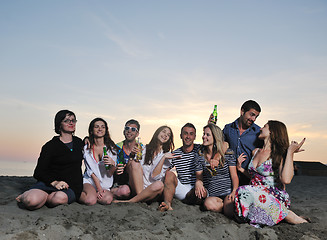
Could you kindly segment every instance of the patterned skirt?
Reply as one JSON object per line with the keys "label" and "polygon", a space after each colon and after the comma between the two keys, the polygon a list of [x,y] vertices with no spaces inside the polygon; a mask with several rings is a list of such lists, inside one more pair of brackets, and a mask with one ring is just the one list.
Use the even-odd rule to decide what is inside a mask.
{"label": "patterned skirt", "polygon": [[290,201],[288,193],[275,187],[270,187],[259,185],[246,185],[238,188],[235,197],[235,206],[236,216],[243,222],[249,222],[249,224],[255,227],[260,228],[266,225],[268,226],[272,226],[278,223],[286,217],[288,213],[288,209],[290,205]]}

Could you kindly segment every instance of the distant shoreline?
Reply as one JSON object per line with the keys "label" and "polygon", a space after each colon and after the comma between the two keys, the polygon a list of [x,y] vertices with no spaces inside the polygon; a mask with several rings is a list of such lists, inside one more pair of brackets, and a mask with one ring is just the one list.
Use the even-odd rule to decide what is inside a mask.
{"label": "distant shoreline", "polygon": [[[33,176],[34,170],[36,166],[37,162],[38,161],[33,162],[25,161],[12,161],[0,160],[1,167],[0,170],[0,176]],[[311,160],[309,161],[305,160],[299,161],[301,160],[297,160],[295,161],[306,162],[318,162],[320,161]],[[327,163],[320,162],[323,164],[327,166]],[[83,171],[84,169],[84,164],[82,167]]]}

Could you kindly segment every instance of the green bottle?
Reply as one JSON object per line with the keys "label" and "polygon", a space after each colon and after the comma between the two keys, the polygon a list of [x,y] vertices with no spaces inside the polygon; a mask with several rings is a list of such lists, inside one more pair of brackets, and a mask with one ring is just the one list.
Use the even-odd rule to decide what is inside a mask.
{"label": "green bottle", "polygon": [[214,105],[214,109],[212,114],[213,114],[214,119],[213,120],[216,125],[217,121],[218,115],[217,109],[217,105]]}
{"label": "green bottle", "polygon": [[[104,156],[107,156],[107,150],[105,145],[103,148],[103,152]],[[108,171],[111,167],[111,165],[105,164],[106,171],[107,169]]]}
{"label": "green bottle", "polygon": [[125,164],[124,153],[122,148],[117,158],[117,164]]}

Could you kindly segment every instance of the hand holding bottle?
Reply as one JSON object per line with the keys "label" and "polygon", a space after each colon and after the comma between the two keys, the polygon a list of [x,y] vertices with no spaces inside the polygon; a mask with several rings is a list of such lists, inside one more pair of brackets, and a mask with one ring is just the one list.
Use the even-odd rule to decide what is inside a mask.
{"label": "hand holding bottle", "polygon": [[119,175],[123,174],[124,173],[124,169],[126,165],[126,164],[119,163],[118,165],[117,163],[116,170],[116,174]]}
{"label": "hand holding bottle", "polygon": [[107,155],[106,154],[103,158],[103,160],[107,170],[109,170],[111,166],[114,166],[115,165],[115,161],[110,157]]}

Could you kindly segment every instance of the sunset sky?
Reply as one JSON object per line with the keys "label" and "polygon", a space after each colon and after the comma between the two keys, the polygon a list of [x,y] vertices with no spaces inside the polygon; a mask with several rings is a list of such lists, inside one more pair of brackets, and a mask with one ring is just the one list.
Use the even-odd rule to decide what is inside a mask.
{"label": "sunset sky", "polygon": [[0,175],[13,175],[21,162],[30,163],[27,174],[31,175],[43,144],[55,135],[53,121],[55,113],[62,109],[72,110],[78,118],[76,135],[82,138],[87,135],[88,124],[95,117],[102,117],[108,121],[111,135],[115,143],[123,140],[122,130],[125,122],[133,117],[141,122],[140,140],[146,144],[160,125],[172,126],[176,147],[182,145],[179,136],[181,126],[190,121],[197,127],[197,142],[201,143],[202,129],[213,109],[214,104],[218,104],[218,125],[222,128],[239,117],[241,104],[248,99],[254,99],[261,105],[262,111],[256,123],[261,126],[271,119],[283,121],[287,126],[291,140],[300,140],[306,136],[305,151],[296,155],[295,160],[319,161],[326,164],[325,152],[327,148],[327,129],[323,128],[327,113],[327,1],[209,1],[205,0],[153,1],[44,1],[40,0],[22,1],[0,1],[0,104],[1,118],[0,161],[2,168]]}

